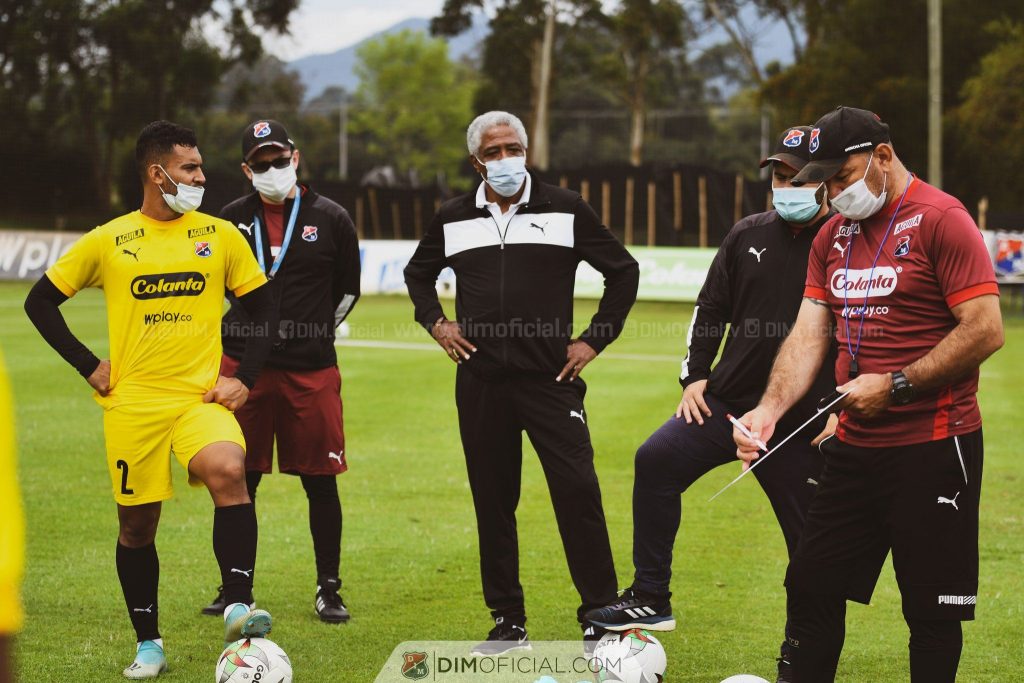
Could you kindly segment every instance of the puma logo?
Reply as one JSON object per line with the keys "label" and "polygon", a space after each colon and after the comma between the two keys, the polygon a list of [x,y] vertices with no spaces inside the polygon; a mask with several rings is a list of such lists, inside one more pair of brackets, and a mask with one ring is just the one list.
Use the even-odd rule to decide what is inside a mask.
{"label": "puma logo", "polygon": [[339,452],[340,453],[329,452],[328,459],[335,459],[340,465],[342,462],[342,457],[343,451]]}
{"label": "puma logo", "polygon": [[123,255],[130,255],[138,262],[139,260],[137,255],[141,248],[137,248],[135,252],[133,252],[127,249],[122,250]]}
{"label": "puma logo", "polygon": [[132,611],[134,613],[147,613],[152,614],[153,603],[146,608],[142,609],[143,608],[133,608]]}
{"label": "puma logo", "polygon": [[230,570],[231,573],[237,573],[245,576],[250,579],[252,574],[253,569],[247,570],[243,570],[232,568]]}
{"label": "puma logo", "polygon": [[529,224],[531,228],[532,227],[537,229],[541,231],[542,233],[546,235],[545,229],[548,223],[546,223],[542,226],[532,222]]}
{"label": "puma logo", "polygon": [[761,255],[765,252],[767,248],[762,248],[760,251],[756,250],[752,247],[748,248],[748,252],[756,256],[758,263],[762,262],[761,261]]}
{"label": "puma logo", "polygon": [[848,245],[844,247],[837,241],[834,242],[833,247],[840,252],[841,256],[845,256],[846,249],[848,248]]}
{"label": "puma logo", "polygon": [[238,222],[237,226],[239,230],[243,231],[247,234],[251,236],[253,227],[251,224],[247,225]]}
{"label": "puma logo", "polygon": [[584,424],[586,424],[585,418],[582,409],[579,412],[571,410],[569,414],[570,418],[577,418]]}
{"label": "puma logo", "polygon": [[937,504],[951,504],[958,512],[958,506],[956,500],[960,492],[958,491],[956,495],[951,499],[942,496],[938,496]]}

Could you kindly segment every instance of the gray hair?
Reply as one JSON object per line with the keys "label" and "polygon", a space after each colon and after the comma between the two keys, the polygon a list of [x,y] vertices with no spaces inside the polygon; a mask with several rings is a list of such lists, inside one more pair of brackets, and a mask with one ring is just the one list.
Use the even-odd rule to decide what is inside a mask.
{"label": "gray hair", "polygon": [[467,130],[467,146],[470,153],[475,156],[479,153],[479,150],[484,133],[495,126],[510,126],[518,137],[523,147],[528,149],[528,137],[524,126],[521,120],[513,114],[503,111],[490,111],[476,117],[469,126]]}

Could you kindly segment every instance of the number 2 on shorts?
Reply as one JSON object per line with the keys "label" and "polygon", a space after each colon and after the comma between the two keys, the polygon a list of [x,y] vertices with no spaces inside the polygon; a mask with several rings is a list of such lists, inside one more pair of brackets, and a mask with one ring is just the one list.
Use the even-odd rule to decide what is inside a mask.
{"label": "number 2 on shorts", "polygon": [[128,463],[122,459],[116,462],[116,467],[122,471],[121,482],[121,493],[125,495],[133,495],[134,493],[133,489],[127,487],[128,476]]}

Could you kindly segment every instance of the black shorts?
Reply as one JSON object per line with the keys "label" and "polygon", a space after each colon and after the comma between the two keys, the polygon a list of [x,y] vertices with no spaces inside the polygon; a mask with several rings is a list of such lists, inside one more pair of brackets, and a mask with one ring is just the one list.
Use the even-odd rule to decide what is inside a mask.
{"label": "black shorts", "polygon": [[811,503],[801,540],[787,572],[787,589],[825,595],[841,593],[850,600],[868,604],[888,552],[892,549],[894,569],[903,600],[903,611],[906,618],[936,620],[972,620],[974,615],[978,583],[978,516],[983,460],[983,437],[980,429],[972,433],[909,446],[870,448],[852,446],[832,437],[820,445],[826,459],[817,494]]}

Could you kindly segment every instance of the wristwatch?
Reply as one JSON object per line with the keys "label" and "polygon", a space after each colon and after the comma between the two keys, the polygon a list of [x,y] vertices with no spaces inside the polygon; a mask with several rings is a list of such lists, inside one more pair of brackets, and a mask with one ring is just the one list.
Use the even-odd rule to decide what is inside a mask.
{"label": "wristwatch", "polygon": [[907,405],[915,400],[916,394],[914,387],[901,370],[891,373],[892,381],[892,386],[890,392],[892,403],[897,406],[903,406]]}

